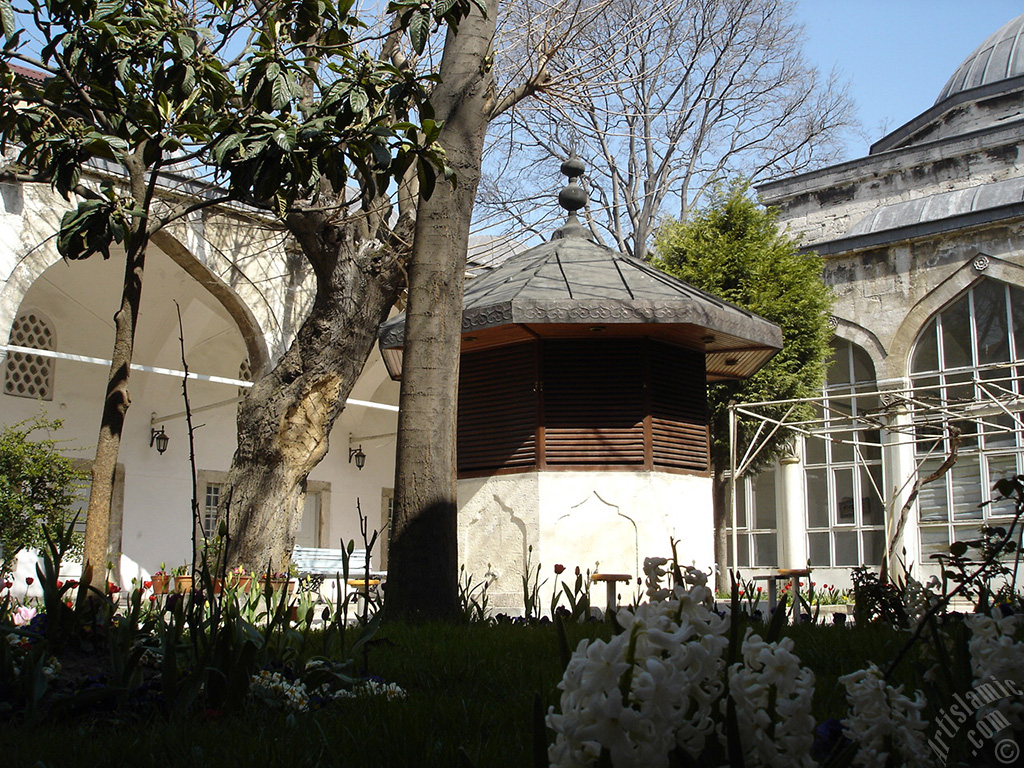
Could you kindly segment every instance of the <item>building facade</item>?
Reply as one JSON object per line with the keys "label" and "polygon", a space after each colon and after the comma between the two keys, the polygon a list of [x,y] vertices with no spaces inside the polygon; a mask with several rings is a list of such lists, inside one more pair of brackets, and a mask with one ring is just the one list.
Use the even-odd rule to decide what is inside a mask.
{"label": "building facade", "polygon": [[1024,15],[998,29],[962,63],[931,108],[872,145],[869,156],[759,186],[759,200],[780,210],[780,220],[804,246],[825,258],[824,280],[835,289],[833,362],[815,420],[805,424],[792,454],[776,470],[737,484],[737,564],[743,568],[812,566],[821,582],[846,584],[851,566],[879,566],[887,548],[916,572],[927,573],[952,540],[976,538],[981,524],[1005,522],[1012,508],[1006,503],[989,505],[995,480],[1024,471],[1024,438],[1020,427],[1021,363],[1024,350],[1024,22]]}
{"label": "building facade", "polygon": [[[311,268],[276,224],[242,208],[222,207],[208,210],[154,238],[147,260],[130,389],[132,399],[122,439],[112,513],[111,560],[121,581],[190,562],[193,527],[191,471],[182,387],[183,359],[196,378],[188,382],[194,420],[199,505],[206,522],[212,521],[235,447],[237,402],[248,384],[277,360],[290,343],[314,296]],[[64,422],[56,435],[69,455],[86,469],[94,454],[123,274],[123,253],[113,252],[109,260],[62,261],[55,248],[55,234],[68,204],[42,184],[0,184],[0,363],[3,377],[0,423],[12,424],[41,415]],[[342,540],[360,539],[356,500],[376,528],[387,513],[393,479],[398,392],[378,354],[370,360],[330,438],[333,450],[310,476],[299,544],[339,548]],[[361,471],[350,460],[349,445],[361,447],[367,459]],[[189,180],[168,178],[168,193],[188,191]],[[161,429],[170,438],[165,452],[158,452],[152,431]],[[22,557],[22,578],[33,573],[33,565]],[[89,488],[83,486],[79,506],[84,515]]]}

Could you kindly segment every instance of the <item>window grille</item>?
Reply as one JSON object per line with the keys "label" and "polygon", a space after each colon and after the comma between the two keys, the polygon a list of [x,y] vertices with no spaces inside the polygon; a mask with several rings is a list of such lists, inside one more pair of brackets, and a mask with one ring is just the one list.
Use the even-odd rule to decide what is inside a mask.
{"label": "window grille", "polygon": [[[54,359],[34,354],[12,351],[8,351],[5,368],[4,392],[9,395],[49,401],[53,399]],[[53,333],[47,321],[35,312],[27,312],[16,319],[10,334],[10,345],[49,350],[54,350]]]}

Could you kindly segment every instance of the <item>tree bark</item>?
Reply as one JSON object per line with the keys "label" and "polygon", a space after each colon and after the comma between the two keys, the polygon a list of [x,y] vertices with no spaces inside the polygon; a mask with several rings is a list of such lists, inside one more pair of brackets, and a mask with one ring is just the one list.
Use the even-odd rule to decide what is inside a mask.
{"label": "tree bark", "polygon": [[[84,543],[82,579],[105,595],[107,591],[108,562],[114,553],[110,552],[110,517],[117,462],[125,418],[130,405],[129,379],[142,294],[145,260],[151,234],[149,217],[152,189],[147,183],[145,157],[146,147],[144,143],[122,159],[128,178],[128,186],[135,209],[146,213],[132,219],[132,226],[125,241],[126,258],[120,306],[114,317],[115,336],[95,455],[91,471],[91,484]],[[119,573],[119,562],[115,571]]]}
{"label": "tree bark", "polygon": [[240,406],[237,421],[239,443],[228,475],[228,491],[221,512],[228,525],[227,564],[260,573],[286,570],[301,521],[306,478],[328,451],[329,435],[376,340],[377,331],[404,286],[404,266],[401,261],[401,233],[412,229],[409,220],[402,218],[388,244],[372,238],[371,214],[363,213],[341,218],[318,212],[291,213],[286,221],[316,273],[316,294],[311,312],[302,324],[293,344],[272,371],[258,379]]}
{"label": "tree bark", "polygon": [[440,82],[430,99],[437,119],[445,122],[439,140],[457,176],[456,188],[440,183],[428,199],[420,198],[410,274],[397,447],[395,502],[389,545],[389,572],[385,608],[388,617],[451,619],[459,612],[456,479],[456,411],[463,289],[471,216],[480,174],[484,137],[495,97],[490,58],[498,6],[497,0],[488,0],[485,15],[477,7],[460,23],[458,33],[448,32],[440,68]]}
{"label": "tree bark", "polygon": [[87,514],[83,558],[83,580],[87,578],[92,586],[106,594],[107,588],[108,563],[113,554],[109,550],[111,504],[121,437],[126,414],[130,405],[129,376],[142,291],[143,275],[148,238],[142,230],[126,250],[126,261],[121,303],[114,317],[115,337],[95,456],[91,467],[91,487]]}

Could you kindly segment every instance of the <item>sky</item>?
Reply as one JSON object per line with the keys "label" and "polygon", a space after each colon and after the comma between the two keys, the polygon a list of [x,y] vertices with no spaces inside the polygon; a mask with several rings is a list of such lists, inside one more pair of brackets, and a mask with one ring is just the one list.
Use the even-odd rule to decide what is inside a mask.
{"label": "sky", "polygon": [[1024,12],[1024,1],[1016,0],[797,0],[798,19],[805,27],[805,53],[824,73],[836,68],[848,84],[867,138],[850,142],[847,160],[866,155],[870,144],[929,108],[954,72],[982,41],[1009,20]]}

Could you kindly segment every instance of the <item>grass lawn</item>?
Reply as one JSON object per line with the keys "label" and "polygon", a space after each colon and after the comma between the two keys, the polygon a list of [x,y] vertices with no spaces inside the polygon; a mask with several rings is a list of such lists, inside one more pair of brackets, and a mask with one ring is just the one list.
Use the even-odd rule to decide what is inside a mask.
{"label": "grass lawn", "polygon": [[[535,692],[539,693],[544,710],[557,702],[561,669],[556,631],[550,626],[511,626],[385,625],[376,637],[370,653],[370,673],[401,686],[409,695],[401,701],[376,697],[338,702],[315,713],[290,715],[253,708],[241,714],[208,713],[173,721],[151,714],[140,716],[101,715],[49,720],[36,726],[14,721],[0,724],[0,768],[59,768],[105,766],[218,768],[343,766],[357,768],[461,766],[460,748],[479,768],[529,768],[531,761],[531,714]],[[873,660],[883,665],[899,651],[904,635],[880,626],[843,628],[802,626],[789,628],[798,656],[817,674],[816,719],[841,715],[845,699],[834,679]],[[605,625],[570,626],[570,645],[584,638],[611,634]]]}

